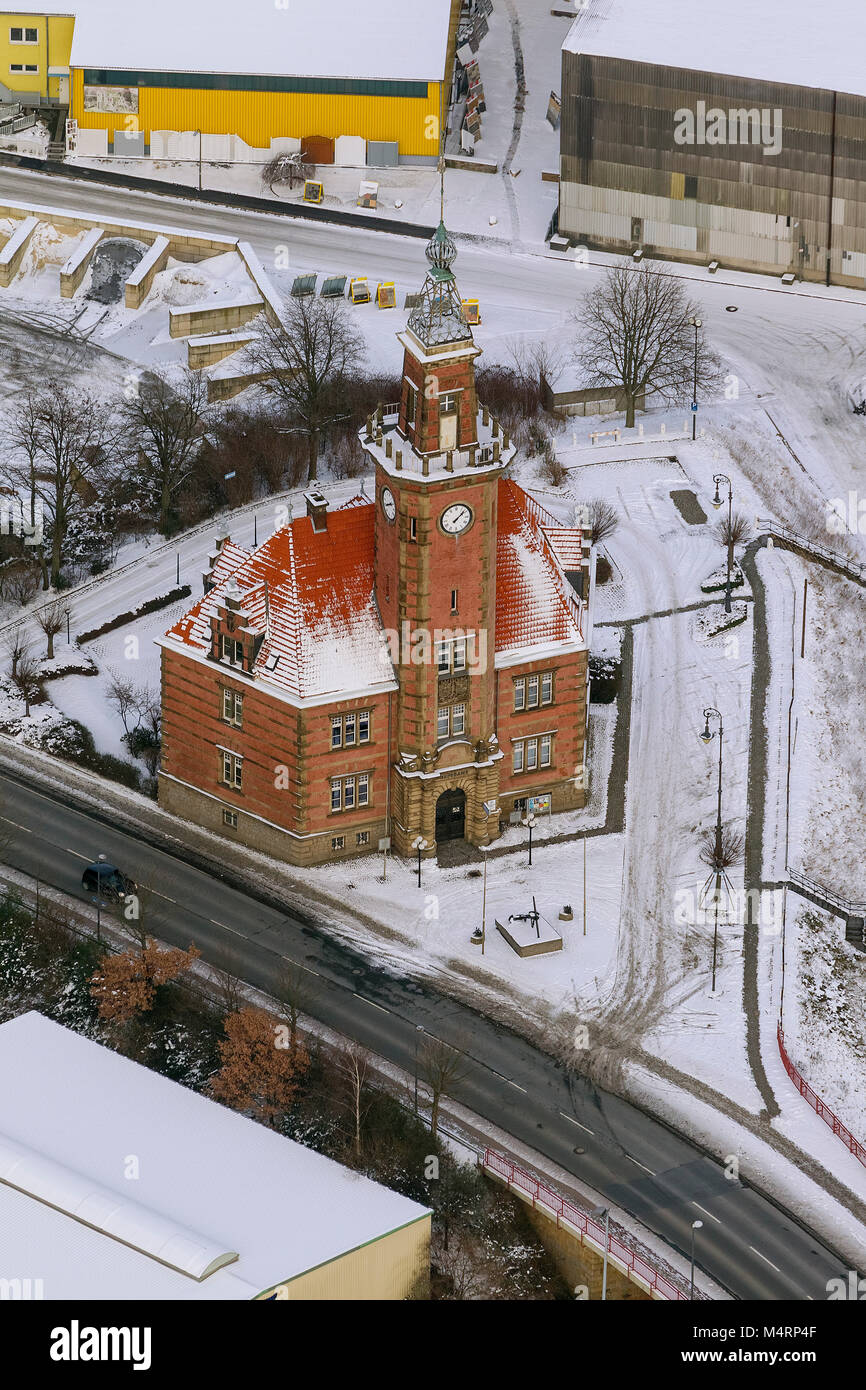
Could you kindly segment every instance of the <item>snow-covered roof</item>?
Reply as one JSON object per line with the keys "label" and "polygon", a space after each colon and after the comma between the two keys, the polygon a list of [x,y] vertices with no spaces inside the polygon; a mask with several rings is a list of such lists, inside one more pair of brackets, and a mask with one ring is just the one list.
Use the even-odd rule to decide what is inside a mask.
{"label": "snow-covered roof", "polygon": [[537,646],[547,648],[559,643],[582,644],[583,609],[563,572],[562,557],[580,553],[582,537],[580,530],[562,527],[512,480],[501,480],[499,486],[496,585],[496,656]]}
{"label": "snow-covered roof", "polygon": [[589,6],[579,14],[566,37],[564,48],[573,53],[620,58],[638,62],[866,95],[866,74],[862,54],[866,36],[866,7],[861,0],[825,0],[817,5],[811,0],[792,0],[785,5],[749,0],[659,0],[589,0]]}
{"label": "snow-covered roof", "polygon": [[217,616],[227,597],[238,598],[245,625],[263,637],[253,668],[254,676],[297,699],[312,699],[357,688],[394,688],[395,680],[374,595],[374,508],[369,503],[362,507],[352,506],[329,512],[326,529],[315,531],[310,517],[297,518],[251,553],[229,540],[223,542],[210,576],[214,587],[170,629],[166,639],[206,654],[211,651],[211,618]]}
{"label": "snow-covered roof", "polygon": [[233,0],[149,0],[144,23],[131,23],[129,8],[115,0],[69,0],[67,11],[75,14],[71,63],[78,68],[323,77],[364,80],[441,81],[444,77],[450,12],[450,0],[364,0],[330,0],[326,6],[311,0],[293,0],[283,8],[270,1],[240,8]]}
{"label": "snow-covered roof", "polygon": [[[327,516],[327,528],[315,532],[311,517],[296,518],[252,553],[228,539],[222,541],[209,575],[213,587],[167,633],[162,643],[207,657],[211,649],[211,619],[220,615],[228,601],[237,605],[242,626],[263,637],[253,668],[253,677],[292,700],[320,700],[359,691],[397,688],[375,594],[375,505],[357,496]],[[499,480],[495,652],[582,642],[582,608],[563,572],[562,556],[580,554],[581,531],[563,528],[513,481]]]}
{"label": "snow-covered roof", "polygon": [[[32,1011],[0,1027],[0,1280],[39,1275],[47,1299],[250,1299],[284,1281],[424,1217],[424,1207]],[[133,1155],[137,1162],[135,1178],[125,1176]]]}

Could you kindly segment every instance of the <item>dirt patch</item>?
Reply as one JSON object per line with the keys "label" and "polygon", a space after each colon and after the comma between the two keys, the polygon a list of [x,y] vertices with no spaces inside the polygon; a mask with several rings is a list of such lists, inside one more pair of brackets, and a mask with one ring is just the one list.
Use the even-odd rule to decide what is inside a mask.
{"label": "dirt patch", "polygon": [[670,497],[683,519],[690,525],[701,525],[706,524],[708,517],[699,503],[695,493],[688,489],[677,489],[670,492]]}

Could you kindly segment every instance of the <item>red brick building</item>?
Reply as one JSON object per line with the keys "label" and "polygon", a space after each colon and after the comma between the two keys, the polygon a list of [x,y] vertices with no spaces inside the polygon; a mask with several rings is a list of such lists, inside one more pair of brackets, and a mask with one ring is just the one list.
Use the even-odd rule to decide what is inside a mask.
{"label": "red brick building", "polygon": [[360,498],[333,512],[318,492],[307,497],[307,511],[251,553],[224,539],[212,555],[202,598],[163,638],[161,805],[178,814],[292,863],[313,863],[373,849],[387,836],[398,853],[409,854],[420,837],[431,855],[442,840],[463,837],[477,846],[491,842],[511,816],[574,808],[584,804],[590,605],[590,549],[580,532],[562,527],[504,473],[515,449],[475,395],[474,363],[477,353],[451,270],[455,249],[442,225],[427,250],[431,270],[405,332],[402,400],[371,417],[360,441],[375,462],[375,502]]}

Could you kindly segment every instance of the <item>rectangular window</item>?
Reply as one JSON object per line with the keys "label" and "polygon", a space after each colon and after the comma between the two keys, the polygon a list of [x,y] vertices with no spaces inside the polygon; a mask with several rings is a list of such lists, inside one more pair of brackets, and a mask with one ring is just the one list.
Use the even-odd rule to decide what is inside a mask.
{"label": "rectangular window", "polygon": [[540,767],[549,767],[551,760],[551,745],[552,741],[550,735],[543,735],[540,740]]}
{"label": "rectangular window", "polygon": [[413,516],[410,517],[409,530],[409,538],[411,542],[417,542],[417,518]]}
{"label": "rectangular window", "polygon": [[528,708],[537,708],[539,701],[539,676],[536,674],[529,676],[527,684],[527,702]]}
{"label": "rectangular window", "polygon": [[461,703],[453,706],[451,713],[451,730],[453,735],[463,734],[465,727],[465,705]]}
{"label": "rectangular window", "polygon": [[336,749],[342,747],[342,719],[339,717],[332,717],[331,722],[331,748]]}
{"label": "rectangular window", "polygon": [[332,837],[331,843],[332,851],[342,850],[344,847],[344,836]]}
{"label": "rectangular window", "polygon": [[526,741],[526,769],[530,771],[535,769],[537,765],[538,744],[536,739],[531,739]]}
{"label": "rectangular window", "polygon": [[243,695],[228,688],[223,688],[223,720],[235,727],[242,727],[243,711]]}
{"label": "rectangular window", "polygon": [[221,750],[221,772],[220,781],[225,785],[237,789],[242,789],[242,758],[237,755]]}
{"label": "rectangular window", "polygon": [[223,809],[222,816],[223,825],[229,828],[237,829],[238,823],[238,812]]}
{"label": "rectangular window", "polygon": [[36,28],[25,28],[25,42],[30,43],[36,43],[38,40],[38,32]]}
{"label": "rectangular window", "polygon": [[438,642],[436,645],[436,656],[437,666],[439,674],[449,674],[451,667],[451,654],[448,642]]}
{"label": "rectangular window", "polygon": [[525,678],[517,678],[514,682],[514,707],[515,711],[521,711],[525,708],[526,698],[526,683]]}
{"label": "rectangular window", "polygon": [[442,739],[448,738],[449,733],[449,710],[446,706],[438,709],[437,728],[437,738]]}
{"label": "rectangular window", "polygon": [[407,385],[407,424],[414,424],[416,419],[417,401],[417,389],[411,383]]}
{"label": "rectangular window", "polygon": [[521,773],[524,769],[524,744],[519,742],[513,745],[513,773]]}
{"label": "rectangular window", "polygon": [[23,72],[23,65],[19,63],[15,64],[14,63],[10,65],[10,70],[13,72]]}
{"label": "rectangular window", "polygon": [[349,777],[344,779],[343,784],[343,801],[344,809],[348,810],[354,808],[355,802],[355,781],[354,777]]}
{"label": "rectangular window", "polygon": [[341,779],[337,778],[331,780],[331,812],[339,812],[342,808],[342,783]]}
{"label": "rectangular window", "polygon": [[228,661],[231,665],[243,666],[243,643],[226,635],[222,635],[221,640],[221,658]]}
{"label": "rectangular window", "polygon": [[38,70],[38,66],[34,64],[25,64],[25,71],[31,73],[36,73]]}
{"label": "rectangular window", "polygon": [[456,672],[466,670],[466,656],[467,644],[465,638],[455,639],[453,646],[453,670]]}
{"label": "rectangular window", "polygon": [[455,414],[457,407],[457,398],[455,393],[445,393],[439,396],[440,406],[440,415]]}
{"label": "rectangular window", "polygon": [[353,713],[345,716],[344,723],[344,741],[346,747],[351,747],[355,745],[356,741],[356,717]]}
{"label": "rectangular window", "polygon": [[356,845],[360,846],[369,844],[369,832],[367,831],[357,832],[356,839]]}
{"label": "rectangular window", "polygon": [[15,43],[23,42],[24,38],[24,32],[22,27],[10,27],[10,42]]}
{"label": "rectangular window", "polygon": [[544,705],[552,703],[553,697],[553,672],[546,672],[542,674],[541,703]]}
{"label": "rectangular window", "polygon": [[358,785],[358,806],[366,806],[369,801],[369,774],[359,774],[357,781]]}
{"label": "rectangular window", "polygon": [[457,613],[458,609],[458,589],[455,588],[451,590],[451,613]]}
{"label": "rectangular window", "polygon": [[361,711],[358,715],[358,743],[365,743],[369,741],[370,737],[370,716],[369,711]]}

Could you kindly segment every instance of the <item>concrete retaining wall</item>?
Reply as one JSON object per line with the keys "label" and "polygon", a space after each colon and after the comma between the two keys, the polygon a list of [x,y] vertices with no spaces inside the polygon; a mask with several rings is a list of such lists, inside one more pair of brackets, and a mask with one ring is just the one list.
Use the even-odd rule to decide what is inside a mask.
{"label": "concrete retaining wall", "polygon": [[150,290],[155,275],[164,268],[169,258],[171,243],[166,235],[158,235],[149,250],[136,267],[125,286],[125,304],[128,309],[138,309]]}
{"label": "concrete retaining wall", "polygon": [[219,302],[206,305],[193,305],[169,307],[170,337],[176,338],[207,333],[224,334],[241,327],[257,316],[264,307],[264,301],[256,296],[229,302]]}
{"label": "concrete retaining wall", "polygon": [[0,252],[0,286],[7,288],[16,275],[31,239],[39,224],[39,219],[33,216],[27,216],[14,230]]}
{"label": "concrete retaining wall", "polygon": [[95,250],[104,235],[104,228],[94,226],[86,235],[73,254],[61,269],[60,278],[60,290],[62,298],[72,298],[82,282],[90,265]]}
{"label": "concrete retaining wall", "polygon": [[188,340],[188,364],[190,368],[198,369],[217,364],[237,352],[257,337],[253,332],[245,333],[240,333],[198,338],[193,337]]}

